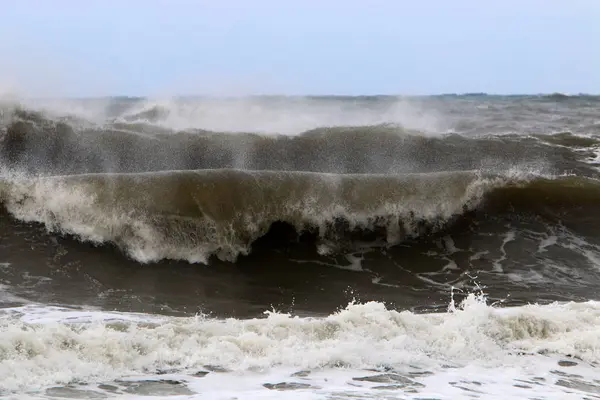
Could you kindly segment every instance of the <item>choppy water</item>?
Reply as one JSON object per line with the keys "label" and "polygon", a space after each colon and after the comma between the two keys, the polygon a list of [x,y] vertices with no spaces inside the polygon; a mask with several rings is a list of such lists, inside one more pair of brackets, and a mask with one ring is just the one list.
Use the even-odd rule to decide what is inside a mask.
{"label": "choppy water", "polygon": [[600,382],[595,380],[598,357],[600,258],[598,161],[600,145],[600,98],[589,96],[464,96],[424,97],[181,99],[166,101],[124,99],[5,101],[2,105],[0,155],[2,161],[0,241],[0,393],[18,398],[93,398],[145,396],[192,398],[471,398],[594,398],[600,396]]}

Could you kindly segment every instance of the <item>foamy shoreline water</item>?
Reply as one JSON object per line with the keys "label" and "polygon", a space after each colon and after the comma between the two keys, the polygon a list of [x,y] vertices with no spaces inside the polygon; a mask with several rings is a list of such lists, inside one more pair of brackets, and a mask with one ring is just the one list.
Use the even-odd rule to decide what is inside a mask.
{"label": "foamy shoreline water", "polygon": [[524,394],[564,396],[571,390],[573,396],[600,389],[592,379],[600,358],[600,303],[591,302],[499,309],[486,305],[483,298],[472,295],[457,310],[444,314],[417,314],[389,310],[381,303],[351,304],[343,310],[324,318],[299,318],[284,314],[268,313],[264,319],[239,320],[235,319],[218,320],[202,317],[172,318],[133,314],[75,310],[31,305],[3,310],[0,322],[0,374],[4,377],[0,389],[7,394],[29,396],[60,393],[58,387],[77,396],[94,396],[84,390],[125,398],[145,391],[175,395],[195,396],[193,392],[216,399],[247,395],[251,398],[276,398],[275,391],[286,398],[321,398],[337,392],[375,398],[383,392],[401,393],[408,398],[468,396],[479,392],[483,397],[505,395],[518,397]]}

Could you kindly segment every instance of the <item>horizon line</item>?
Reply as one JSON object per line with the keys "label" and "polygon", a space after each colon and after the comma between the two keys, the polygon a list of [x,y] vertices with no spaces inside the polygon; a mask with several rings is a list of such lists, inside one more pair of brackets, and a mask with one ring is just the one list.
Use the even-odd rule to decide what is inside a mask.
{"label": "horizon line", "polygon": [[557,92],[521,93],[499,93],[477,92],[449,92],[445,93],[419,94],[255,94],[233,95],[199,94],[177,94],[156,96],[150,95],[128,95],[124,94],[116,95],[95,95],[73,96],[19,96],[18,94],[10,95],[11,94],[0,95],[0,101],[12,97],[24,97],[30,99],[51,99],[74,100],[111,99],[153,99],[176,98],[182,99],[189,98],[241,99],[246,98],[387,98],[411,98],[446,97],[566,97],[600,97],[600,93],[588,93],[584,92],[574,93]]}

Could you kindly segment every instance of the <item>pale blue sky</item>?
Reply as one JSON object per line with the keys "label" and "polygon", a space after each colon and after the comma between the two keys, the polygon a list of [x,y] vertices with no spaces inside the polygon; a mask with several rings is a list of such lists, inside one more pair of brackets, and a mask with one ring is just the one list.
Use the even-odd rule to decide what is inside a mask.
{"label": "pale blue sky", "polygon": [[35,95],[64,95],[85,96],[108,95],[235,94],[279,93],[284,94],[421,94],[457,92],[533,93],[546,92],[577,92],[600,93],[600,0],[278,0],[5,0],[0,2],[0,92],[5,87]]}

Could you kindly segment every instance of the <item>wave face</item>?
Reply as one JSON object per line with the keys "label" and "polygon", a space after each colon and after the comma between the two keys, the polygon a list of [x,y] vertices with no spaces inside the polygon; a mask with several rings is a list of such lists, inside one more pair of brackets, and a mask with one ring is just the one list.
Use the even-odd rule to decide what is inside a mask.
{"label": "wave face", "polygon": [[212,254],[226,261],[235,261],[239,255],[248,255],[253,243],[265,235],[275,224],[282,223],[290,228],[287,238],[290,242],[309,237],[323,250],[328,247],[332,251],[348,246],[358,239],[375,241],[382,240],[388,245],[442,230],[484,203],[480,211],[496,213],[511,208],[516,212],[545,213],[557,214],[583,208],[592,209],[600,199],[600,182],[586,178],[534,179],[530,181],[498,176],[484,176],[474,171],[393,175],[342,175],[271,171],[252,172],[239,170],[203,170],[137,174],[91,174],[9,181],[4,182],[2,196],[6,209],[20,220],[44,223],[49,230],[73,235],[97,243],[110,242],[118,245],[130,256],[143,263],[167,258],[207,263]]}
{"label": "wave face", "polygon": [[270,227],[277,222],[289,224],[297,234],[310,233],[321,239],[339,242],[348,234],[359,230],[383,234],[388,243],[397,244],[406,236],[416,236],[426,227],[435,228],[473,206],[482,196],[489,182],[472,173],[448,173],[401,175],[334,175],[297,172],[252,172],[237,170],[204,170],[142,174],[81,175],[5,183],[3,199],[8,211],[22,220],[42,222],[50,229],[77,235],[87,240],[117,243],[139,262],[155,261],[165,258],[183,259],[193,262],[207,262],[210,255],[215,254],[221,259],[234,261],[239,254],[248,254],[252,243],[267,233]]}

